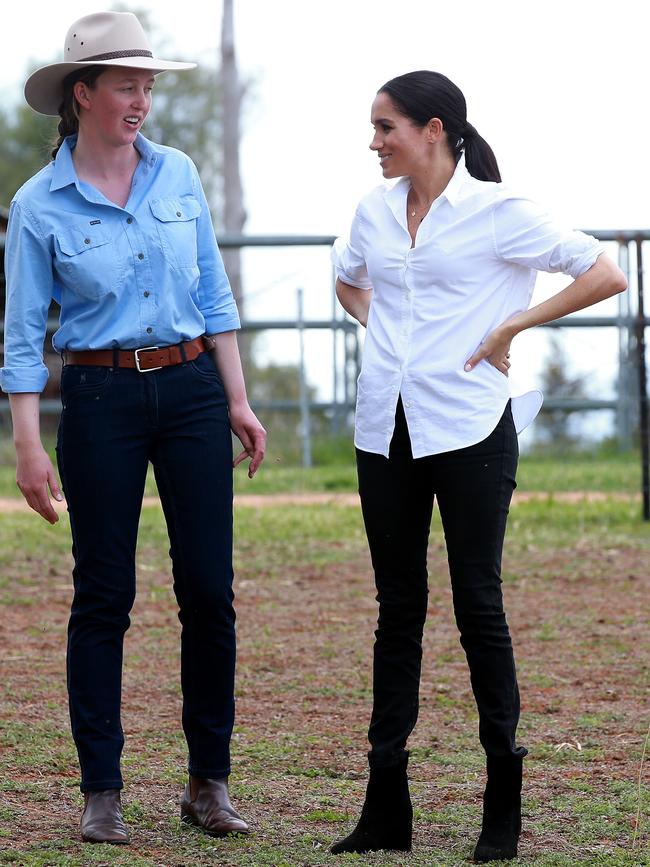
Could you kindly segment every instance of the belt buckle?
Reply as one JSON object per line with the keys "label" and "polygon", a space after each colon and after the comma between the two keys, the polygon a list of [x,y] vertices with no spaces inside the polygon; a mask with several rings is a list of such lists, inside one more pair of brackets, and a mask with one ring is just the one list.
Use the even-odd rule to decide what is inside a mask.
{"label": "belt buckle", "polygon": [[149,346],[147,347],[142,347],[138,349],[134,350],[135,365],[138,372],[143,373],[147,373],[162,369],[162,365],[157,367],[148,368],[142,369],[140,365],[139,353],[146,351],[154,351],[159,349],[159,346]]}

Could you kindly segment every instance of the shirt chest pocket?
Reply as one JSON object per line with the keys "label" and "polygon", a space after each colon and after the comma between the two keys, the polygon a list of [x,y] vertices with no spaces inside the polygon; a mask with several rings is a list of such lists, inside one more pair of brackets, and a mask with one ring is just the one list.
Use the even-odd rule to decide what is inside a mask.
{"label": "shirt chest pocket", "polygon": [[115,246],[111,237],[102,225],[91,226],[86,219],[82,225],[69,225],[56,233],[57,248],[55,265],[63,286],[82,296],[93,299],[98,299],[118,289],[124,275],[123,268],[118,267]]}
{"label": "shirt chest pocket", "polygon": [[188,195],[176,198],[164,198],[149,200],[150,208],[153,215],[163,252],[168,261],[177,268],[197,267],[197,241],[196,222],[201,212],[201,205],[194,196]]}

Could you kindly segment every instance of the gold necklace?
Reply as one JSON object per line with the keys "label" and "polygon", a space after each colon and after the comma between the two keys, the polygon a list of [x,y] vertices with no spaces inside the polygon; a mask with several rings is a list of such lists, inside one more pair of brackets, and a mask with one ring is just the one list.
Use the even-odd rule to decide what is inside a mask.
{"label": "gold necklace", "polygon": [[[415,218],[417,213],[417,208],[413,205],[411,211],[410,209],[410,214],[411,218]],[[426,209],[423,215],[420,219],[420,222],[422,222],[431,205],[429,205]],[[409,195],[411,195],[413,191],[413,190],[412,186],[409,191]]]}
{"label": "gold necklace", "polygon": [[[416,215],[416,210],[415,206],[411,206],[412,208],[410,211],[410,215],[413,219]],[[409,190],[408,196],[412,199],[413,197],[413,190],[412,186]]]}

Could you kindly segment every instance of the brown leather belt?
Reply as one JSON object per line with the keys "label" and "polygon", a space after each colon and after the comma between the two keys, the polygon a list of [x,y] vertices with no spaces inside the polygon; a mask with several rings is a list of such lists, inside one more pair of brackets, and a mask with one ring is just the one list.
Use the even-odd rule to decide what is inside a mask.
{"label": "brown leather belt", "polygon": [[204,337],[200,336],[192,340],[170,346],[160,347],[145,347],[134,350],[103,350],[63,351],[64,365],[80,365],[118,367],[135,369],[141,372],[150,372],[167,366],[180,364],[195,359],[207,349],[202,338]]}

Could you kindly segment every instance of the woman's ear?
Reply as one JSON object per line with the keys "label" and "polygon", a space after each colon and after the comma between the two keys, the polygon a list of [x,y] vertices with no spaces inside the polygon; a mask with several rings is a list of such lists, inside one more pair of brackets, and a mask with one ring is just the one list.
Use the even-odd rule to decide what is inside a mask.
{"label": "woman's ear", "polygon": [[73,95],[77,102],[81,107],[88,108],[90,103],[88,92],[88,88],[86,84],[82,82],[76,82],[73,87]]}
{"label": "woman's ear", "polygon": [[427,142],[434,143],[440,141],[444,134],[444,129],[442,121],[438,118],[434,117],[427,123]]}

